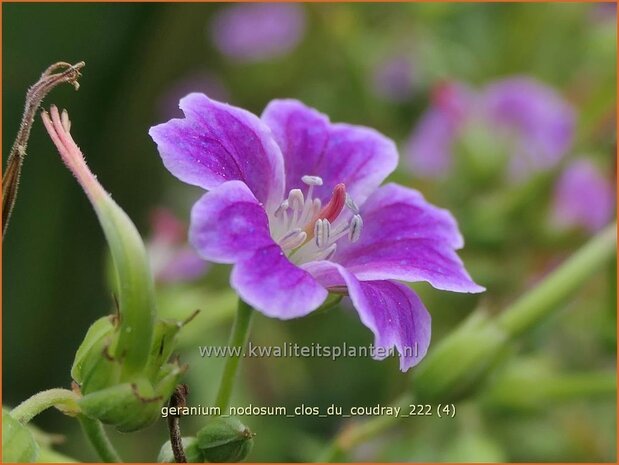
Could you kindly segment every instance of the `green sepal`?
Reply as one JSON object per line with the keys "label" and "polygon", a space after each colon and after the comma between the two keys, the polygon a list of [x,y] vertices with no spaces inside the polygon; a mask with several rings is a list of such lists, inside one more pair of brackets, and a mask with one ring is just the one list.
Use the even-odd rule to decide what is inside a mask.
{"label": "green sepal", "polygon": [[114,330],[113,317],[111,316],[105,316],[95,321],[89,328],[84,339],[77,350],[71,370],[71,375],[73,380],[80,384],[84,382],[85,361],[96,345],[100,345],[101,341],[104,340],[110,336]]}
{"label": "green sepal", "polygon": [[16,420],[7,412],[3,410],[2,415],[2,462],[25,463],[35,462],[39,454],[39,446],[35,440],[33,434],[27,427]]}
{"label": "green sepal", "polygon": [[122,361],[114,357],[116,339],[113,333],[97,341],[91,348],[84,358],[80,372],[82,382],[80,386],[82,394],[85,395],[119,384],[122,370]]}
{"label": "green sepal", "polygon": [[154,331],[153,340],[145,371],[146,376],[150,379],[154,379],[157,376],[160,369],[169,359],[175,347],[175,338],[182,327],[182,323],[175,320],[165,319],[158,319],[155,324]]}

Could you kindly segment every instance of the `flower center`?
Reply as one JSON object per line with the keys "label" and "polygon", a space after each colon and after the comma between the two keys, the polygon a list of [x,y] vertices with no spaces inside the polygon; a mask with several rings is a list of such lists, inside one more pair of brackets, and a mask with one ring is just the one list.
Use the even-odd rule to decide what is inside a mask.
{"label": "flower center", "polygon": [[270,228],[272,236],[293,263],[300,264],[316,260],[326,260],[332,258],[337,248],[336,242],[341,238],[346,235],[350,241],[355,242],[359,239],[363,224],[358,208],[347,192],[343,183],[337,184],[328,203],[323,207],[320,198],[313,198],[314,187],[323,185],[323,180],[317,176],[303,176],[302,180],[308,187],[305,196],[301,189],[292,189],[285,200],[281,204],[269,220]]}

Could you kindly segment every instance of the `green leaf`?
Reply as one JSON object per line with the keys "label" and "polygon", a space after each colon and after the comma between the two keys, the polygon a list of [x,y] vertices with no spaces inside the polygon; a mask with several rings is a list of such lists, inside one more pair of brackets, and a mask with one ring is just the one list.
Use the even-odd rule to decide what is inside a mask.
{"label": "green leaf", "polygon": [[16,420],[8,413],[4,411],[2,413],[2,460],[5,464],[6,462],[29,463],[37,460],[39,453],[39,447],[34,438],[33,434],[27,427]]}

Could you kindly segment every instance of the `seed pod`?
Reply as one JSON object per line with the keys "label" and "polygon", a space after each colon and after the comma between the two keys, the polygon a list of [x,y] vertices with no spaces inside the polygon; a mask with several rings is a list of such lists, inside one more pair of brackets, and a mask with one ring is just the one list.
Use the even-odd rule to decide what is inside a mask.
{"label": "seed pod", "polygon": [[211,419],[203,428],[198,431],[197,436],[198,444],[206,460],[210,462],[226,463],[242,461],[249,453],[253,446],[253,440],[254,434],[235,417],[217,417]]}

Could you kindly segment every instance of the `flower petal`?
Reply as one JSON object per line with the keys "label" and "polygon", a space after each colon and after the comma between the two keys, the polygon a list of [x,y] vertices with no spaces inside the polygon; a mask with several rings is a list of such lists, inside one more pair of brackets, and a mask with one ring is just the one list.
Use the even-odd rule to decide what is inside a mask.
{"label": "flower petal", "polygon": [[181,99],[180,106],[185,115],[185,119],[174,119],[151,128],[149,133],[158,146],[164,164],[168,170],[182,181],[208,189],[213,189],[225,181],[236,180],[243,181],[251,190],[259,201],[265,204],[268,212],[277,207],[283,197],[284,189],[283,159],[280,150],[267,127],[254,115],[242,109],[212,100],[203,94],[193,93]]}
{"label": "flower petal", "polygon": [[263,208],[249,188],[242,181],[229,181],[220,185],[204,195],[197,201],[192,210],[189,232],[189,241],[204,259],[219,263],[234,263],[242,258],[250,256],[258,249],[275,244],[270,236],[267,216]]}
{"label": "flower petal", "polygon": [[486,87],[482,96],[488,120],[493,121],[498,130],[517,134],[516,147],[510,168],[512,176],[518,179],[531,172],[547,169],[556,165],[572,146],[576,120],[574,109],[552,88],[536,80],[526,77],[514,77],[498,81]]}
{"label": "flower petal", "polygon": [[398,279],[408,281],[426,281],[436,288],[460,292],[480,292],[485,289],[473,282],[454,250],[463,247],[463,240],[459,232],[456,221],[448,211],[436,207],[426,202],[422,195],[416,191],[394,184],[388,184],[377,190],[360,209],[364,224],[364,228],[359,241],[351,243],[345,239],[338,241],[338,250],[333,259],[344,266],[360,280]]}
{"label": "flower petal", "polygon": [[291,263],[277,244],[258,249],[252,256],[237,263],[232,271],[231,284],[242,299],[267,316],[275,318],[288,319],[304,316],[316,309],[322,304],[328,295],[328,291],[315,280],[310,273]]}
{"label": "flower petal", "polygon": [[[386,352],[394,347],[400,355],[400,370],[406,371],[420,362],[427,352],[431,336],[431,317],[416,293],[403,284],[387,280],[367,281],[360,281],[342,266],[329,262],[311,262],[305,266],[324,286],[335,288],[345,286],[363,324],[371,330],[375,337],[375,346]],[[376,360],[384,358],[386,356],[375,356]]]}
{"label": "flower petal", "polygon": [[326,116],[296,100],[274,100],[267,107],[262,116],[263,121],[270,127],[285,159],[286,177],[286,191],[295,188],[306,189],[300,178],[305,175],[320,176],[324,181],[323,185],[314,189],[315,196],[326,202],[330,197],[335,186],[339,183],[344,183],[348,192],[357,203],[361,204],[396,167],[398,158],[396,146],[392,141],[373,129],[340,123],[332,124]]}

